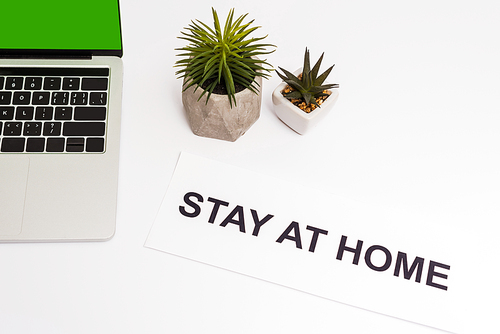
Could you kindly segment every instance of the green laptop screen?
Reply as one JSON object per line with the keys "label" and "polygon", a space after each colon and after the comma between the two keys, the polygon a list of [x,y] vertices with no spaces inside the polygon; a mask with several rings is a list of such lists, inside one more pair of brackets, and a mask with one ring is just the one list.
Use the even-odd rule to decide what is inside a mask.
{"label": "green laptop screen", "polygon": [[122,50],[119,9],[118,0],[1,0],[0,5],[1,28],[0,39],[0,49],[7,50],[74,50],[101,51]]}

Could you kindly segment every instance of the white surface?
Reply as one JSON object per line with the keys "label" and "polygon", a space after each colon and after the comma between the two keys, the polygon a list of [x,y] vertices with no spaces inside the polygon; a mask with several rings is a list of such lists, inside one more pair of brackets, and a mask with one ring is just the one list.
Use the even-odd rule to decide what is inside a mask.
{"label": "white surface", "polygon": [[[352,199],[405,211],[425,222],[431,239],[433,224],[470,231],[469,238],[482,241],[483,247],[470,250],[470,275],[477,275],[477,285],[472,288],[466,305],[483,310],[472,333],[498,333],[496,302],[500,296],[497,280],[500,270],[489,260],[500,255],[494,232],[500,218],[500,133],[499,129],[500,113],[500,43],[498,39],[500,5],[493,1],[342,1],[274,2],[257,0],[236,5],[236,14],[248,13],[261,28],[256,35],[269,34],[268,41],[277,45],[279,49],[267,58],[272,65],[290,69],[300,67],[306,45],[314,60],[325,51],[324,65],[336,63],[330,80],[340,84],[340,97],[330,115],[310,133],[300,136],[288,128],[272,112],[271,92],[280,81],[277,75],[265,83],[261,118],[238,142],[230,143],[193,136],[181,108],[180,81],[174,77],[175,48],[184,44],[176,38],[192,18],[210,22],[212,5],[224,19],[232,3],[225,1],[173,3],[162,0],[139,1],[121,0],[124,41],[124,86],[121,166],[117,229],[114,239],[104,243],[44,244],[0,244],[1,287],[0,326],[5,333],[328,333],[442,333],[434,329],[372,313],[178,257],[166,255],[143,247],[181,150],[186,151]],[[402,230],[418,228],[401,223]]]}

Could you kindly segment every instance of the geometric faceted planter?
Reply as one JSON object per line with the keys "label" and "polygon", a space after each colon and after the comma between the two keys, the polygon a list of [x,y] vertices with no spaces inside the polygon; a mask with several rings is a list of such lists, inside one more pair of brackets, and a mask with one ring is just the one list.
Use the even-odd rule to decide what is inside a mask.
{"label": "geometric faceted planter", "polygon": [[190,126],[194,134],[205,137],[229,141],[233,142],[241,136],[257,121],[260,116],[261,103],[262,99],[262,77],[256,76],[255,78],[258,94],[246,89],[235,94],[236,102],[231,109],[227,95],[212,94],[209,99],[207,104],[206,99],[206,94],[198,101],[203,90],[199,88],[194,92],[196,86],[192,86],[182,93],[182,100]]}
{"label": "geometric faceted planter", "polygon": [[[300,134],[304,134],[305,133],[319,123],[329,112],[337,101],[339,94],[338,89],[331,89],[331,94],[321,105],[321,106],[308,113],[300,109],[283,96],[281,92],[287,85],[284,81],[273,91],[272,98],[276,115],[293,130]],[[293,73],[297,75],[301,73],[303,69],[300,69]]]}

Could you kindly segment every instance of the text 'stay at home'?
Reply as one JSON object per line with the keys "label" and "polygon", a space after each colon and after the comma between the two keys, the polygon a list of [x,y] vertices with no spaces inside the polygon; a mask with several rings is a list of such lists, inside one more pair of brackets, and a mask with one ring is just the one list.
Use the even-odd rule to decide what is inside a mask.
{"label": "text 'stay at home'", "polygon": [[[425,285],[431,287],[447,291],[448,287],[446,283],[450,266],[430,259],[425,266],[426,259],[416,256],[410,266],[406,253],[399,251],[395,254],[395,258],[389,249],[380,245],[375,245],[365,248],[363,240],[351,241],[346,235],[341,235],[337,250],[336,259],[340,261],[344,261],[344,255],[353,255],[352,265],[358,265],[362,254],[364,253],[364,262],[369,269],[378,272],[383,272],[391,269],[393,276],[400,277],[401,273],[405,280],[411,280],[413,276],[416,283],[420,283],[426,266],[427,268]],[[183,198],[184,203],[179,206],[179,211],[182,216],[190,218],[198,218],[203,210],[211,210],[207,223],[214,224],[225,227],[229,224],[236,225],[241,233],[247,233],[247,224],[251,227],[253,237],[258,237],[265,224],[269,224],[275,215],[269,214],[261,215],[254,209],[245,210],[243,206],[237,205],[226,215],[219,215],[221,207],[231,208],[229,202],[211,197],[205,198],[197,192],[187,192]],[[280,235],[276,235],[276,242],[280,244],[284,242],[294,242],[297,249],[303,249],[303,234],[307,232],[308,251],[314,253],[318,242],[327,242],[333,237],[324,229],[309,225],[304,228],[299,222],[292,221],[283,231]],[[373,253],[384,259],[383,264],[373,264]],[[245,219],[245,213],[251,215],[251,224]]]}

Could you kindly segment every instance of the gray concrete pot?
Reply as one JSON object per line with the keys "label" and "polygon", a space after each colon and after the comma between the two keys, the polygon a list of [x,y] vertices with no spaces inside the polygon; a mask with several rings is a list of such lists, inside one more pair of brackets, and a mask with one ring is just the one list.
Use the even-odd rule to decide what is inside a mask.
{"label": "gray concrete pot", "polygon": [[248,89],[242,91],[235,94],[236,102],[236,106],[230,107],[228,96],[224,95],[212,94],[206,104],[206,94],[198,102],[198,100],[203,91],[200,87],[195,92],[195,86],[190,87],[186,91],[182,92],[182,100],[190,126],[194,134],[205,137],[212,138],[234,142],[248,130],[257,120],[260,116],[261,103],[262,99],[262,78],[257,76],[256,81],[259,85],[258,90],[259,94],[254,93]]}

